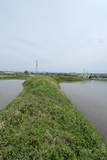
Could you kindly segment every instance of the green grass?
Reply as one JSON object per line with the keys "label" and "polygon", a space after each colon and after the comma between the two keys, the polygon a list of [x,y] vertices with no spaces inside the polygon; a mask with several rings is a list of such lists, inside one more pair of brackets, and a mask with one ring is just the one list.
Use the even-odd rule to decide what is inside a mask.
{"label": "green grass", "polygon": [[4,77],[2,76],[1,78],[0,76],[0,80],[4,80],[7,79],[5,80],[12,79],[21,79],[26,80],[32,75],[19,74],[9,74],[11,75],[4,74],[6,75],[2,74],[4,75]]}
{"label": "green grass", "polygon": [[87,80],[87,79],[82,77],[76,76],[62,75],[51,75],[50,77],[54,78],[57,82],[61,82],[68,81],[72,82],[73,81],[80,81]]}
{"label": "green grass", "polygon": [[24,84],[24,89],[22,93],[10,104],[4,109],[0,113],[0,160],[107,160],[107,145],[104,141],[102,137],[98,134],[95,128],[91,125],[89,121],[84,118],[84,117],[66,97],[60,88],[57,81],[60,81],[60,77],[56,82],[56,77],[51,78],[50,76],[39,76],[39,75],[28,79]]}

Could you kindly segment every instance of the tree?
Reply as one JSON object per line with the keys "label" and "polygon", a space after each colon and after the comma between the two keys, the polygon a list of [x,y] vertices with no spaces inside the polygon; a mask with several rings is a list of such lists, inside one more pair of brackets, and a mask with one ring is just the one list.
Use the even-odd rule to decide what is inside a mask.
{"label": "tree", "polygon": [[30,72],[26,70],[25,69],[24,74],[28,75],[29,73]]}

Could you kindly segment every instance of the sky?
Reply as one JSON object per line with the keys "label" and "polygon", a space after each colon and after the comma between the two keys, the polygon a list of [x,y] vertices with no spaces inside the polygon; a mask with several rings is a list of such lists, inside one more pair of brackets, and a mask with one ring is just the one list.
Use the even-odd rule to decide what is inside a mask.
{"label": "sky", "polygon": [[0,0],[0,70],[9,71],[23,71],[27,70],[35,72],[35,65],[37,59],[39,61],[38,70],[41,72],[92,72],[107,73],[107,0],[16,0]]}

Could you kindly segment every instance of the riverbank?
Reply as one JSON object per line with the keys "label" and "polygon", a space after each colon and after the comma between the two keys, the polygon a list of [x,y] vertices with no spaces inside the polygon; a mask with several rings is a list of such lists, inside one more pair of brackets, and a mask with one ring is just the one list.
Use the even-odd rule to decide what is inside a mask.
{"label": "riverbank", "polygon": [[2,75],[1,77],[0,75],[0,80],[4,80],[13,79],[17,79],[26,80],[32,75]]}
{"label": "riverbank", "polygon": [[68,75],[70,76],[66,75],[52,75],[49,77],[51,77],[57,81],[58,83],[63,82],[69,82],[78,81],[82,81],[89,80],[89,79],[77,76],[72,76]]}
{"label": "riverbank", "polygon": [[[89,121],[85,119],[77,109],[71,103],[64,94],[60,88],[58,84],[59,81],[66,80],[62,78],[56,79],[56,77],[44,76],[38,76],[33,77],[29,78],[24,84],[24,89],[22,93],[10,104],[4,109],[0,113],[0,159],[7,160],[11,159],[12,160],[16,159],[27,160],[33,159],[38,160],[107,160],[107,146],[101,136],[97,133],[95,128],[91,125]],[[73,80],[74,82],[74,78],[70,78]]]}

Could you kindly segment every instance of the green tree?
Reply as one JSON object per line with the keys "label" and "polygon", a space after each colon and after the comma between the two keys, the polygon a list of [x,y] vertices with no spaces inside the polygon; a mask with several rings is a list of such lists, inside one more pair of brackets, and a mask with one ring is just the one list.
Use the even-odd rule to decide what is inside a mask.
{"label": "green tree", "polygon": [[28,75],[29,73],[30,72],[26,70],[25,69],[24,74]]}

